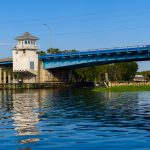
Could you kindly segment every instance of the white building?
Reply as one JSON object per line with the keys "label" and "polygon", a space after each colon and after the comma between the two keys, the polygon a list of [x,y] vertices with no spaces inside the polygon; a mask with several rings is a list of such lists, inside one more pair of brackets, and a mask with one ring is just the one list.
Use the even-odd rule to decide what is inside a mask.
{"label": "white building", "polygon": [[133,81],[142,82],[146,81],[143,75],[135,75],[134,79],[133,80]]}
{"label": "white building", "polygon": [[0,68],[0,83],[34,83],[61,82],[65,82],[70,80],[71,73],[71,69],[70,71],[68,70],[59,69],[55,70],[47,69],[47,70],[43,68],[43,61],[42,61],[38,58],[38,54],[37,52],[38,48],[37,43],[38,38],[32,35],[28,32],[25,32],[23,35],[16,38],[17,42],[16,46],[12,49],[12,58],[9,58],[1,59],[0,62],[4,62],[6,64],[12,61],[13,63],[6,65],[1,65]]}
{"label": "white building", "polygon": [[37,53],[38,47],[36,43],[36,42],[38,39],[38,38],[32,35],[28,32],[25,32],[23,36],[20,36],[16,38],[17,42],[18,42],[14,49],[13,50],[12,54],[13,62],[13,72],[16,73],[20,74],[22,76],[27,77],[27,80],[34,80],[38,73],[38,55]]}

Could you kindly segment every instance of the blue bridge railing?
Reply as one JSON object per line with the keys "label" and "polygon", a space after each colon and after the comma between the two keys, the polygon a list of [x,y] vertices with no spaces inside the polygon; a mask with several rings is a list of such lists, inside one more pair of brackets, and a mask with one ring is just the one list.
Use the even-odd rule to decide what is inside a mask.
{"label": "blue bridge railing", "polygon": [[[95,62],[96,63],[98,64],[103,59],[112,59],[116,60],[114,62],[120,59],[123,59],[123,61],[128,60],[126,61],[131,60],[132,55],[133,53],[134,57],[133,60],[135,61],[150,60],[150,45],[143,45],[139,46],[134,46],[136,47],[131,46],[119,48],[118,47],[114,48],[96,49],[84,51],[72,52],[64,52],[56,54],[48,54],[40,56],[39,55],[39,60],[43,61],[44,63],[44,67],[47,68],[52,68],[66,66],[70,66],[72,62],[72,65],[82,64],[85,63],[85,64],[90,63],[90,65]],[[6,65],[12,65],[12,60],[8,61],[0,61],[0,64],[1,66]],[[90,57],[91,56],[93,57]],[[77,60],[79,61],[76,61]],[[105,61],[106,63],[106,60]]]}
{"label": "blue bridge railing", "polygon": [[122,52],[120,53],[124,52],[128,53],[129,52],[135,52],[139,51],[139,52],[141,51],[150,50],[150,45],[140,45],[142,46],[131,47],[131,46],[119,48],[115,47],[117,48],[107,49],[109,48],[103,49],[97,49],[85,51],[71,52],[66,52],[66,53],[64,52],[56,54],[48,54],[40,56],[39,55],[39,59],[43,61],[48,59],[63,58],[68,57],[72,57],[88,55],[93,55],[106,54],[117,53]]}

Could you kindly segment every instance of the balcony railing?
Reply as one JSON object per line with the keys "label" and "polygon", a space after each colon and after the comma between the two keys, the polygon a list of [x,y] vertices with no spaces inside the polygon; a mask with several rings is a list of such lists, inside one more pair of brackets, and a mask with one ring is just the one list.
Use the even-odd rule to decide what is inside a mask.
{"label": "balcony railing", "polygon": [[16,49],[39,49],[38,46],[34,45],[16,45]]}

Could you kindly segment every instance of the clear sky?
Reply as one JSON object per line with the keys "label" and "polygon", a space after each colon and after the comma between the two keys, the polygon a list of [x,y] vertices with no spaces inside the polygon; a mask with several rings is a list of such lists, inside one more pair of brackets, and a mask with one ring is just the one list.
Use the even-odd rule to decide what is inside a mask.
{"label": "clear sky", "polygon": [[[41,50],[45,50],[49,47],[64,49],[70,49],[85,50],[99,48],[104,48],[140,45],[150,44],[150,0],[23,0],[1,0],[0,7],[0,57],[11,56],[11,52],[10,49],[14,47],[15,43],[14,38],[19,35],[27,31],[39,37],[40,39],[39,43]],[[139,62],[140,70],[150,70],[150,62]]]}

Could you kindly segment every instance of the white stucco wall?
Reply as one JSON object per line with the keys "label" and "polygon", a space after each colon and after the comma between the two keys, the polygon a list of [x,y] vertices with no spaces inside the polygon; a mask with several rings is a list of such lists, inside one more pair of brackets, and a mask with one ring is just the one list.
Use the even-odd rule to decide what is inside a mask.
{"label": "white stucco wall", "polygon": [[27,71],[31,70],[30,67],[30,62],[33,61],[34,63],[34,71],[37,71],[38,69],[38,53],[37,55],[36,50],[25,50],[25,54],[23,50],[13,50],[13,71],[24,71],[29,70]]}

